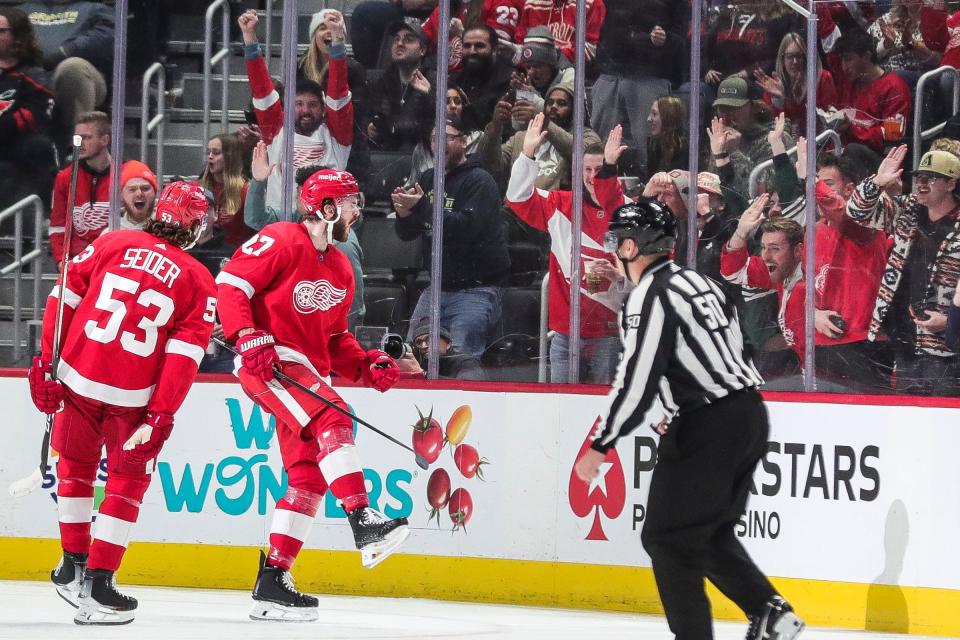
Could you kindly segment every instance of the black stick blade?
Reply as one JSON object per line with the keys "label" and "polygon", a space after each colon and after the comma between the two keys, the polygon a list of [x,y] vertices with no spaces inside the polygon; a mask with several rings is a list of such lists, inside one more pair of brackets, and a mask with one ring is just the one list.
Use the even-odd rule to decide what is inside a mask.
{"label": "black stick blade", "polygon": [[422,455],[417,454],[415,457],[416,464],[423,470],[429,470],[429,464],[425,457]]}

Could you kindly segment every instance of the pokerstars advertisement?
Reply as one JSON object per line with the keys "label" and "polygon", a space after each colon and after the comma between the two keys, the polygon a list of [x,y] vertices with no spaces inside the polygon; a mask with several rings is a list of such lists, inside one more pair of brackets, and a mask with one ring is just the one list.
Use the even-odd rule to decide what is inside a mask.
{"label": "pokerstars advertisement", "polygon": [[[735,526],[735,533],[756,561],[771,576],[960,589],[960,552],[953,538],[960,525],[960,468],[955,461],[960,431],[947,425],[956,425],[957,409],[898,406],[872,406],[768,401],[771,429],[766,455],[755,471],[747,508]],[[575,476],[573,466],[589,445],[587,438],[599,416],[583,403],[561,398],[562,431],[559,474],[568,491],[561,511],[557,556],[564,561],[618,565],[651,566],[640,542],[651,476],[656,463],[657,435],[647,427],[636,430],[607,455],[597,479],[588,485]]]}

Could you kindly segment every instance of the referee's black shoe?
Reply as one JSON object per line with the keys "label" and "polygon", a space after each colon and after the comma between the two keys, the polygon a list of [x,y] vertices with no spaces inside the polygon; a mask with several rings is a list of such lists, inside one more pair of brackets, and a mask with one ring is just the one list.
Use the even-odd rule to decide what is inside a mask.
{"label": "referee's black shoe", "polygon": [[749,615],[750,625],[745,640],[791,640],[797,637],[804,627],[804,623],[794,612],[790,604],[778,596],[774,596],[767,604],[763,614],[757,616]]}

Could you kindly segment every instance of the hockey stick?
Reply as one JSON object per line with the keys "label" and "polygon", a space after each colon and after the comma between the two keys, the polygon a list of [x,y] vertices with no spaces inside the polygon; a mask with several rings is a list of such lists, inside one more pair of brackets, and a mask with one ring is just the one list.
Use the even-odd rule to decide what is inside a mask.
{"label": "hockey stick", "polygon": [[[71,176],[67,200],[67,214],[65,222],[63,255],[61,261],[61,273],[52,349],[51,380],[57,380],[64,301],[63,290],[66,286],[69,257],[73,228],[73,209],[76,193],[82,137],[74,134]],[[41,486],[48,462],[51,433],[55,414],[47,414],[45,430],[42,440],[39,466],[28,476],[9,485],[8,492],[13,497],[25,496]]]}
{"label": "hockey stick", "polygon": [[[276,378],[295,387],[333,409],[341,413],[404,449],[414,454],[416,463],[421,469],[428,470],[429,464],[426,458],[407,445],[348,411],[340,407],[294,379],[282,372],[276,364],[273,369]],[[236,355],[241,355],[233,346],[221,339],[214,337],[214,342]]]}

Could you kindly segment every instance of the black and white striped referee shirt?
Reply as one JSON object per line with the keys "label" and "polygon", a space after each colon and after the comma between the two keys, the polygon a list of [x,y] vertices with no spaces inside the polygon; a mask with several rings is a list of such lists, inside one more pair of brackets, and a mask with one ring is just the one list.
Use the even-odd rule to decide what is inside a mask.
{"label": "black and white striped referee shirt", "polygon": [[715,282],[664,257],[649,266],[626,301],[620,319],[623,352],[609,397],[610,402],[608,416],[599,428],[591,447],[604,453],[614,446],[617,440],[640,426],[655,426],[665,419],[670,420],[679,412],[689,412],[740,390],[757,387],[764,382],[744,350],[743,340],[735,308]]}

